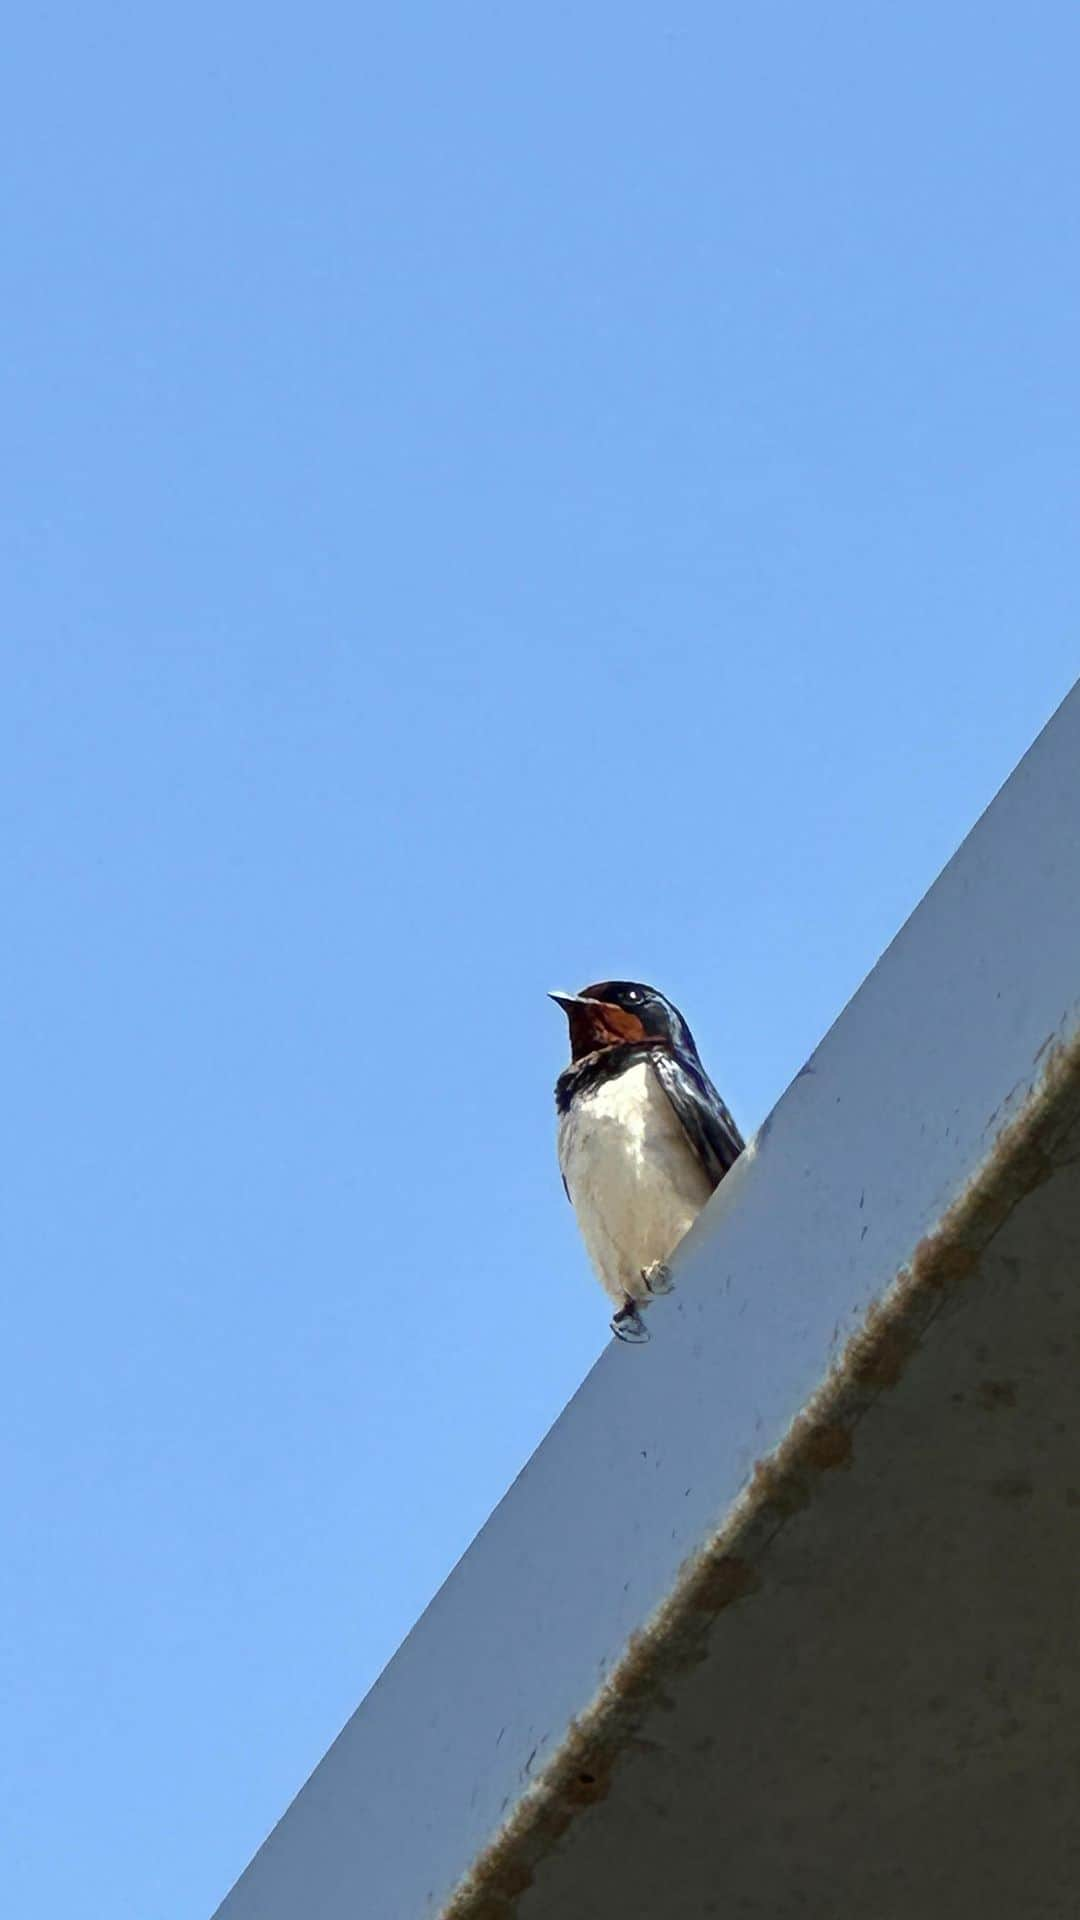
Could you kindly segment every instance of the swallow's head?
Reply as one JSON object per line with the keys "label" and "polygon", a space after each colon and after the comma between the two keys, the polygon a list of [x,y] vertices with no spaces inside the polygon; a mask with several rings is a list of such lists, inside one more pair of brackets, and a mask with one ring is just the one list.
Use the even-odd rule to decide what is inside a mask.
{"label": "swallow's head", "polygon": [[572,1060],[616,1045],[655,1043],[697,1059],[695,1044],[685,1021],[677,1009],[654,988],[632,981],[605,981],[582,988],[578,994],[554,992],[550,996],[568,1015]]}

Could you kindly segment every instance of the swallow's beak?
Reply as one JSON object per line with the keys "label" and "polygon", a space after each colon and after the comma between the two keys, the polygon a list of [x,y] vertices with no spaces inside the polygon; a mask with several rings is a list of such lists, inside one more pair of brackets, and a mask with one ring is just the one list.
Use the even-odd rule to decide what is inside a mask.
{"label": "swallow's beak", "polygon": [[548,996],[567,1012],[574,1006],[589,1004],[582,996],[558,991],[551,991]]}

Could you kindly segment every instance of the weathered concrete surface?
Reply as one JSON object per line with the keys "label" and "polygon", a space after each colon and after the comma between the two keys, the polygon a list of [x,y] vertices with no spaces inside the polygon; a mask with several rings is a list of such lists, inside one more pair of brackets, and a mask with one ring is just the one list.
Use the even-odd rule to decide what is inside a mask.
{"label": "weathered concrete surface", "polygon": [[679,1252],[676,1295],[654,1306],[650,1347],[610,1349],[219,1911],[222,1920],[416,1920],[447,1910],[458,1920],[711,1914],[1045,1915],[1075,1911],[1080,1859],[1075,1728],[1080,1722],[1080,1458],[1074,1410],[1080,1331],[1080,692],[1074,691],[781,1102]]}
{"label": "weathered concrete surface", "polygon": [[818,1419],[765,1470],[725,1540],[714,1591],[699,1578],[680,1616],[674,1605],[625,1666],[631,1685],[588,1718],[561,1781],[489,1853],[454,1913],[552,1920],[570,1914],[637,1920],[697,1920],[702,1914],[835,1917],[1074,1915],[1080,1900],[1080,1467],[1076,1390],[1080,1369],[1080,1123],[1057,1139],[1052,1171],[1020,1202],[964,1277],[949,1277],[920,1301],[920,1338],[872,1345],[894,1379],[845,1419],[843,1388],[817,1407]]}

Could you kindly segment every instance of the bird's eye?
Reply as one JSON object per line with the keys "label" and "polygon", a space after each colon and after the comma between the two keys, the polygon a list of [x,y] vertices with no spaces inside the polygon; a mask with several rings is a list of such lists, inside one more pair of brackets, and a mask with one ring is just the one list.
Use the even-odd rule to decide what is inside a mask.
{"label": "bird's eye", "polygon": [[642,996],[636,989],[629,989],[626,994],[626,999],[631,1002],[639,1002]]}

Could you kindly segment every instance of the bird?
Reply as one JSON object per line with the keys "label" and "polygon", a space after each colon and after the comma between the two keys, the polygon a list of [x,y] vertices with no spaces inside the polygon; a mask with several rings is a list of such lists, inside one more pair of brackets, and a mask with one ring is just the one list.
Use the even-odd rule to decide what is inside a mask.
{"label": "bird", "polygon": [[659,990],[636,981],[609,980],[584,987],[579,993],[550,993],[568,1017],[571,1061],[556,1079],[557,1147],[561,1175],[593,1267],[615,1307],[610,1329],[622,1340],[639,1345],[650,1338],[639,1309],[655,1295],[671,1292],[670,1256],[713,1191],[735,1163],[745,1144],[733,1117],[706,1074],[686,1019]]}

